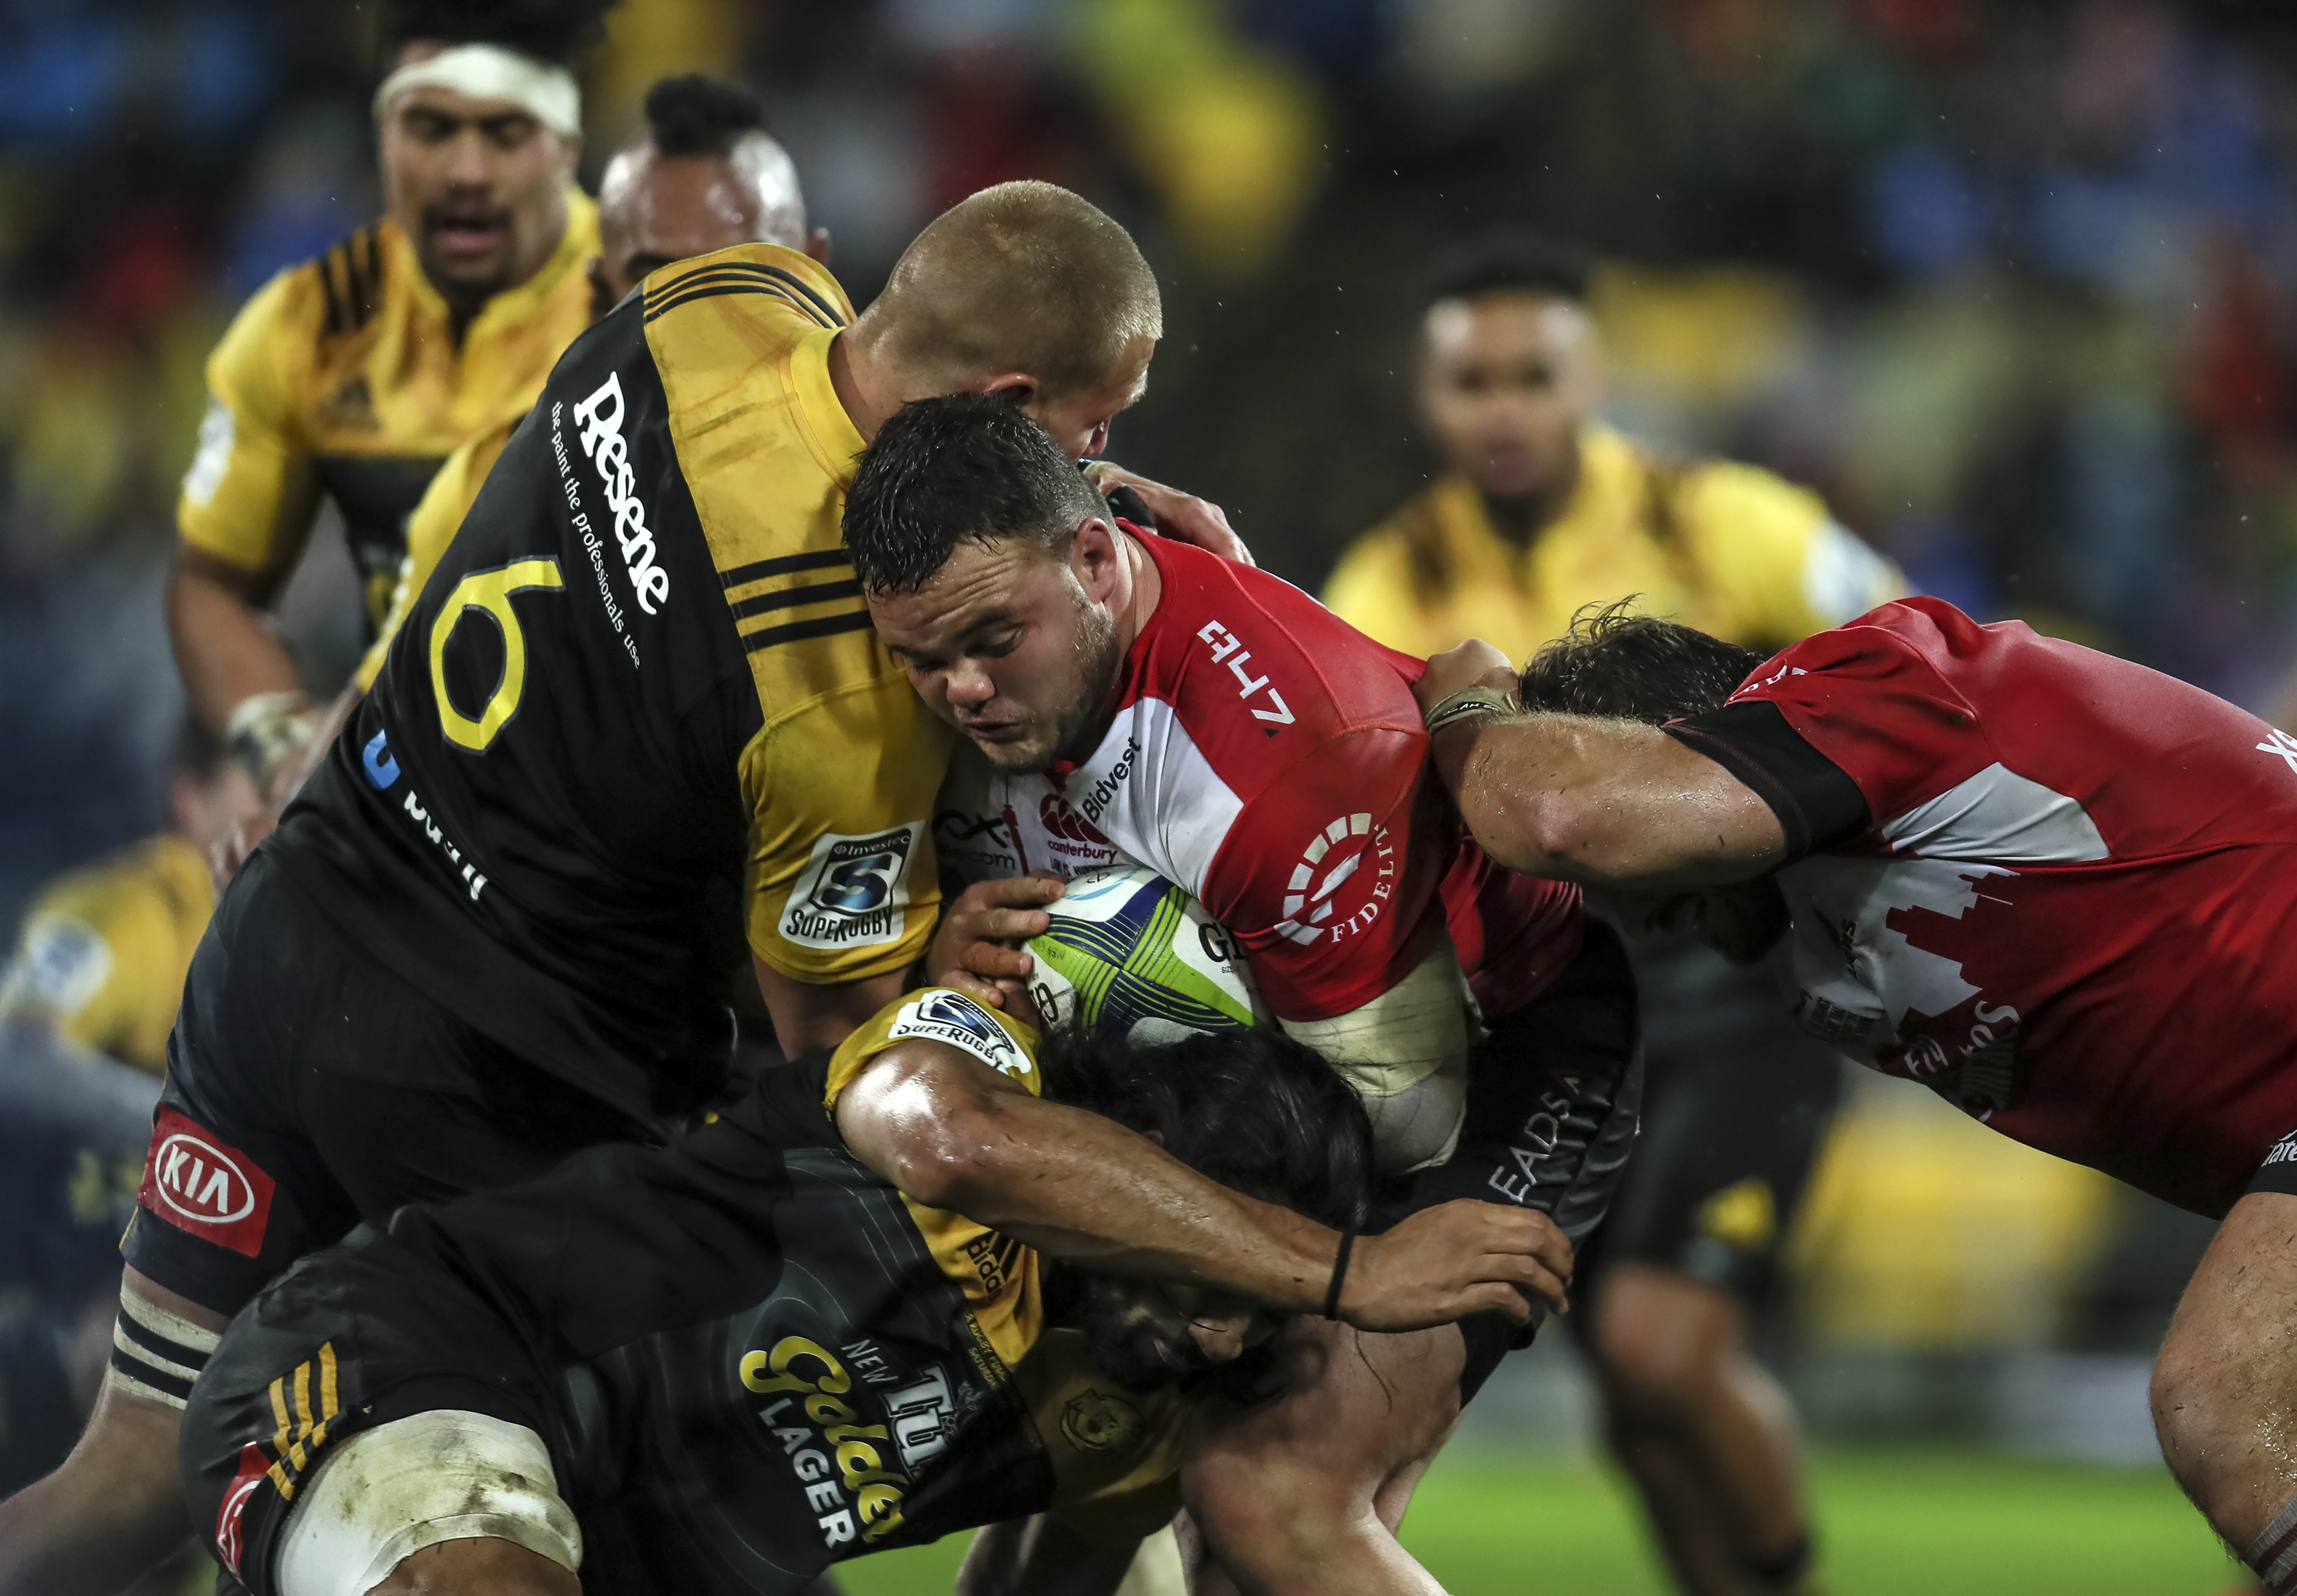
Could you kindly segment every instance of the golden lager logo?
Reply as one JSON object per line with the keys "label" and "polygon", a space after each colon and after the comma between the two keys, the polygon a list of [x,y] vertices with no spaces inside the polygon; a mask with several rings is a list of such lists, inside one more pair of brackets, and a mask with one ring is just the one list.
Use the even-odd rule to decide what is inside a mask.
{"label": "golden lager logo", "polygon": [[1125,1400],[1089,1388],[1066,1404],[1061,1416],[1061,1432],[1074,1446],[1084,1451],[1102,1451],[1130,1444],[1140,1434],[1144,1424],[1140,1411]]}

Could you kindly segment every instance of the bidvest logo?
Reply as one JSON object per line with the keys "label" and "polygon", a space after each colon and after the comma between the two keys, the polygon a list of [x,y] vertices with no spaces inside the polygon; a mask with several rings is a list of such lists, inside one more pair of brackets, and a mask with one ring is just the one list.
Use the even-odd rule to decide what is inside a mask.
{"label": "bidvest logo", "polygon": [[139,1194],[141,1206],[158,1219],[251,1258],[260,1255],[275,1188],[272,1180],[251,1159],[172,1109],[161,1109]]}
{"label": "bidvest logo", "polygon": [[610,374],[605,383],[572,410],[572,418],[581,430],[580,446],[597,468],[605,486],[606,506],[613,515],[613,528],[638,607],[651,617],[670,594],[667,572],[655,563],[657,550],[646,522],[645,506],[636,492],[634,472],[621,428],[626,408],[618,374]]}

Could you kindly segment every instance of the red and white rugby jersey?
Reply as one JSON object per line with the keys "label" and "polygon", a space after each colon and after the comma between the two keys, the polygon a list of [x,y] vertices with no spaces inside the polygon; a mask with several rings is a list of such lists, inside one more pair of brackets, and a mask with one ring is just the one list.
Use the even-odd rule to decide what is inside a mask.
{"label": "red and white rugby jersey", "polygon": [[2222,1213],[2277,1139],[2297,1125],[2297,740],[2197,687],[2010,622],[1982,627],[1942,601],[1897,602],[1789,648],[1757,671],[1724,708],[1667,728],[1742,777],[1778,809],[1798,858],[1778,876],[1794,917],[1793,950],[1802,1024],[1875,1067],[1924,1082],[2016,1139],[2095,1167],[2198,1213]]}
{"label": "red and white rugby jersey", "polygon": [[1149,868],[1189,891],[1242,943],[1263,995],[1280,1019],[1330,1018],[1361,1007],[1403,979],[1430,950],[1447,920],[1474,992],[1488,1015],[1505,1013],[1535,997],[1578,950],[1577,889],[1497,871],[1465,835],[1427,763],[1425,728],[1410,688],[1423,663],[1378,646],[1280,578],[1166,539],[1140,538],[1163,578],[1160,602],[1124,660],[1112,722],[1089,758],[1049,775],[1002,773],[960,741],[934,820],[940,860],[968,881],[1047,868],[1066,876],[1121,861]]}

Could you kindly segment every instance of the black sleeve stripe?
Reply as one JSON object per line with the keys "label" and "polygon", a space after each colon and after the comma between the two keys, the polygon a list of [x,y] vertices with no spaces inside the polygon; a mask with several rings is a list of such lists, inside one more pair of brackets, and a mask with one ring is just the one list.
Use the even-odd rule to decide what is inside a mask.
{"label": "black sleeve stripe", "polygon": [[849,613],[793,622],[748,634],[742,638],[745,652],[753,653],[782,644],[869,629],[872,623],[865,610]]}
{"label": "black sleeve stripe", "polygon": [[141,1348],[167,1362],[196,1370],[204,1368],[211,1355],[168,1338],[148,1329],[125,1312],[116,1317],[117,1331]]}
{"label": "black sleeve stripe", "polygon": [[187,1403],[193,1389],[193,1380],[166,1372],[142,1360],[132,1358],[115,1345],[110,1359],[111,1367],[124,1378]]}
{"label": "black sleeve stripe", "polygon": [[843,325],[833,318],[827,317],[786,290],[750,283],[730,282],[714,286],[706,284],[691,288],[681,287],[661,298],[648,298],[644,319],[651,323],[668,312],[698,300],[731,294],[749,294],[776,298],[801,311],[820,326],[832,329]]}
{"label": "black sleeve stripe", "polygon": [[1846,842],[1868,827],[1872,821],[1863,793],[1848,775],[1800,737],[1774,703],[1758,700],[1730,704],[1667,724],[1662,729],[1686,746],[1720,764],[1757,794],[1773,810],[1785,832],[1790,861]]}
{"label": "black sleeve stripe", "polygon": [[333,251],[330,250],[314,263],[325,300],[326,314],[324,328],[325,334],[332,336],[347,330],[347,314],[342,300],[339,295],[334,282],[332,268]]}
{"label": "black sleeve stripe", "polygon": [[744,261],[724,261],[709,263],[663,284],[662,291],[665,295],[674,294],[691,285],[745,278],[767,285],[778,285],[802,297],[819,317],[827,318],[827,325],[843,325],[845,318],[834,304],[818,293],[799,276],[783,268],[762,262]]}
{"label": "black sleeve stripe", "polygon": [[852,560],[841,550],[825,550],[774,557],[732,568],[720,573],[721,587],[728,589],[782,575],[802,572],[850,565]]}
{"label": "black sleeve stripe", "polygon": [[860,597],[861,590],[858,579],[843,581],[815,584],[773,592],[729,605],[737,621],[777,610]]}

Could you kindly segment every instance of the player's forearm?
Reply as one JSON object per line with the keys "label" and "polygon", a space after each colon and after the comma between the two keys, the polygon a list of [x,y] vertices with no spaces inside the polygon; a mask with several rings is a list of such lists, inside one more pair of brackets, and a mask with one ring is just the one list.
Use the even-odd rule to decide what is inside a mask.
{"label": "player's forearm", "polygon": [[[1201,1473],[1184,1468],[1182,1479],[1190,1512],[1213,1563],[1239,1596],[1441,1596],[1442,1585],[1404,1549],[1368,1501],[1345,1500],[1323,1475],[1277,1464],[1242,1473],[1230,1468],[1227,1487],[1209,1493]],[[1217,1591],[1217,1583],[1206,1578],[1198,1584]]]}
{"label": "player's forearm", "polygon": [[254,580],[226,572],[192,550],[180,551],[168,591],[167,612],[174,653],[192,709],[218,735],[225,731],[233,708],[253,695],[301,689],[300,673],[268,619],[251,596]]}
{"label": "player's forearm", "polygon": [[1783,833],[1764,801],[1719,766],[1649,725],[1552,714],[1472,719],[1437,733],[1431,742],[1434,762],[1477,842],[1498,862],[1519,872],[1596,886],[1662,888],[1710,885],[1746,879],[1783,859]]}
{"label": "player's forearm", "polygon": [[1338,1251],[1338,1233],[1287,1209],[1233,1192],[1192,1170],[1146,1139],[1096,1115],[1016,1092],[984,1091],[961,1105],[944,1103],[879,1140],[880,1153],[857,1144],[855,1150],[919,1202],[955,1210],[1050,1256],[1107,1271],[1204,1285],[1235,1292],[1283,1312],[1320,1308]]}
{"label": "player's forearm", "polygon": [[976,1532],[959,1570],[955,1596],[1109,1596],[1123,1584],[1140,1543],[1116,1548],[1084,1537],[1048,1514],[1039,1513],[1027,1518],[985,1526]]}

